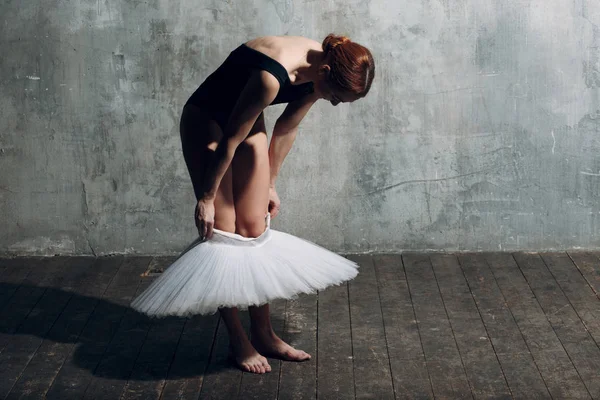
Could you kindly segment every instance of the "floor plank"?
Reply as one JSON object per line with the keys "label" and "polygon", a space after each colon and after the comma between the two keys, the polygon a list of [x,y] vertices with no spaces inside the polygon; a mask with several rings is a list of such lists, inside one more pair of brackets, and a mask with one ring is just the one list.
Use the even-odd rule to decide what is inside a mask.
{"label": "floor plank", "polygon": [[571,258],[565,253],[542,253],[540,254],[546,265],[560,286],[563,292],[597,345],[600,344],[600,300],[595,294],[585,279],[574,264]]}
{"label": "floor plank", "polygon": [[495,353],[499,360],[505,377],[514,398],[527,399],[541,399],[550,398],[550,394],[538,369],[530,353],[527,345],[516,323],[501,291],[483,254],[462,254],[458,256],[460,265],[476,303]]}
{"label": "floor plank", "polygon": [[600,253],[594,252],[570,251],[568,253],[571,258],[598,298],[600,298]]}
{"label": "floor plank", "polygon": [[580,377],[593,398],[600,398],[600,350],[567,298],[559,285],[554,278],[542,259],[538,254],[516,253],[515,258],[553,329],[576,369]]}
{"label": "floor plank", "polygon": [[10,393],[9,398],[18,398],[27,396],[37,398],[43,398],[66,359],[71,352],[90,316],[99,302],[99,298],[103,295],[123,260],[123,257],[106,257],[97,259],[85,273],[68,303],[52,327],[16,383]]}
{"label": "floor plank", "polygon": [[200,398],[214,400],[220,399],[224,400],[237,399],[242,378],[242,371],[229,360],[228,353],[229,339],[226,327],[221,319],[218,325],[213,352],[201,387]]}
{"label": "floor plank", "polygon": [[152,322],[152,326],[149,330],[135,362],[131,373],[119,399],[139,399],[143,400],[148,399],[159,399],[161,395],[165,382],[166,377],[179,341],[185,322],[185,318],[177,317],[166,317]]}
{"label": "floor plank", "polygon": [[512,255],[508,253],[494,253],[486,256],[496,281],[533,358],[553,398],[583,399],[591,397],[546,317],[535,296]]}
{"label": "floor plank", "polygon": [[[236,399],[394,398],[401,399],[461,398],[570,399],[600,398],[600,300],[594,291],[598,254],[593,252],[572,252],[520,253],[403,254],[360,255],[351,257],[361,263],[360,275],[349,283],[285,302],[271,304],[273,327],[285,341],[314,355],[312,360],[301,364],[269,359],[274,371],[261,376],[242,372],[227,360],[228,336],[218,314],[204,317],[152,319],[134,312],[128,307],[132,298],[149,284],[172,258],[129,257],[99,258],[81,269],[82,258],[49,257],[0,259],[0,388],[8,398],[45,398]],[[241,311],[242,324],[248,330],[249,314]]]}
{"label": "floor plank", "polygon": [[20,286],[23,280],[30,274],[32,262],[30,258],[18,257],[20,258],[0,259],[0,266],[2,266],[2,271],[0,274],[0,312],[7,304],[8,306],[10,300]]}
{"label": "floor plank", "polygon": [[[160,398],[163,387],[186,321],[185,317],[167,317],[163,318],[150,318],[151,326],[141,347],[131,373],[121,395],[120,399],[156,399]],[[176,257],[161,257],[152,259],[150,265],[157,270],[162,271],[172,264]]]}
{"label": "floor plank", "polygon": [[151,258],[146,257],[126,257],[121,264],[116,274],[89,319],[78,339],[78,343],[68,356],[58,373],[46,395],[47,399],[83,398],[86,389],[95,377],[94,373],[108,347],[109,342],[117,331],[122,319],[129,308],[129,303],[140,287],[141,280],[140,275],[146,268]]}
{"label": "floor plank", "polygon": [[[133,371],[136,362],[155,319],[149,317],[132,309],[127,304],[125,313],[115,334],[111,340],[94,372],[94,376],[84,394],[84,399],[101,398],[119,398],[123,391]],[[140,294],[152,283],[156,276],[143,276],[137,290],[136,295]],[[146,266],[150,263],[151,259],[144,262]]]}
{"label": "floor plank", "polygon": [[355,397],[351,327],[348,293],[348,284],[334,286],[319,292],[318,301],[317,370],[317,399],[346,399]]}
{"label": "floor plank", "polygon": [[30,272],[17,284],[9,284],[7,291],[14,291],[4,304],[0,311],[0,353],[2,353],[14,334],[23,322],[38,303],[46,291],[48,285],[56,285],[62,278],[60,273],[62,264],[52,257],[37,258],[28,258],[27,261]]}
{"label": "floor plank", "polygon": [[360,265],[360,274],[349,283],[349,292],[351,321],[355,387],[357,399],[369,398],[384,399],[394,399],[394,390],[390,367],[390,363],[387,346],[377,282],[372,256],[367,255],[361,256],[357,255],[351,258]]}
{"label": "floor plank", "polygon": [[286,307],[283,340],[294,347],[305,351],[311,354],[311,360],[299,363],[289,362],[282,362],[279,383],[278,399],[307,400],[316,399],[317,389],[317,367],[318,363],[317,344],[318,295],[302,295],[296,299],[288,301]]}
{"label": "floor plank", "polygon": [[[1,278],[2,274],[3,276],[8,267],[14,260],[14,258],[2,257],[0,257],[0,276]],[[0,284],[2,281],[2,279],[0,278]]]}
{"label": "floor plank", "polygon": [[219,319],[219,313],[206,316],[195,316],[186,321],[177,349],[174,360],[168,373],[167,380],[162,393],[162,399],[168,400],[169,399],[196,400],[199,394],[213,348],[216,331]]}
{"label": "floor plank", "polygon": [[16,331],[9,339],[6,345],[7,351],[3,351],[0,355],[0,398],[6,398],[23,371],[27,366],[41,345],[43,340],[53,327],[73,295],[73,292],[68,290],[71,286],[80,284],[95,260],[89,257],[53,257],[46,261],[46,267],[49,271],[54,269],[54,277],[46,284],[42,280],[39,287],[43,289],[43,294],[37,303]]}
{"label": "floor plank", "polygon": [[473,397],[466,374],[465,367],[459,353],[437,284],[430,260],[428,255],[412,253],[402,255],[409,288],[415,311],[419,331],[435,397],[445,398],[468,399]]}
{"label": "floor plank", "polygon": [[459,263],[455,255],[446,255],[432,254],[430,257],[436,279],[463,362],[475,398],[485,399],[490,398],[511,398],[511,394],[498,358],[489,339],[488,334],[472,294]]}
{"label": "floor plank", "polygon": [[405,275],[400,254],[390,254],[388,255],[375,255],[373,260],[376,273],[386,338],[396,399],[432,399],[433,395],[431,383],[426,364],[415,315]]}

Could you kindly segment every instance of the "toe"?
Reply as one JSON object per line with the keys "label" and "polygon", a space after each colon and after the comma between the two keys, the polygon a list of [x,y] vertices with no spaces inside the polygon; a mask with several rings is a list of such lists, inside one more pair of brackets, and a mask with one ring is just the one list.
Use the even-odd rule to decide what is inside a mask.
{"label": "toe", "polygon": [[302,351],[293,351],[289,353],[291,353],[291,357],[296,360],[303,360],[305,359],[304,355]]}
{"label": "toe", "polygon": [[296,357],[301,360],[305,360],[309,358],[310,358],[309,354],[302,350],[297,349],[295,352],[296,353]]}
{"label": "toe", "polygon": [[302,361],[310,359],[310,355],[302,350],[291,349],[286,352],[286,356],[290,359],[293,360]]}
{"label": "toe", "polygon": [[266,371],[269,372],[271,371],[271,366],[267,363],[269,362],[264,361],[266,362],[263,362],[263,365]]}

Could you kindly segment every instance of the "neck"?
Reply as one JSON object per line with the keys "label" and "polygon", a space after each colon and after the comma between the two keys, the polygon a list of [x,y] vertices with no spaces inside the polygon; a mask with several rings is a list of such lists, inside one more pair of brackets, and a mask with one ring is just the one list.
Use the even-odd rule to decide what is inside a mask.
{"label": "neck", "polygon": [[312,50],[312,49],[307,52],[306,57],[301,66],[297,68],[296,73],[296,78],[294,83],[315,82],[318,78],[318,72],[319,68],[325,60],[325,56],[323,51],[319,50]]}

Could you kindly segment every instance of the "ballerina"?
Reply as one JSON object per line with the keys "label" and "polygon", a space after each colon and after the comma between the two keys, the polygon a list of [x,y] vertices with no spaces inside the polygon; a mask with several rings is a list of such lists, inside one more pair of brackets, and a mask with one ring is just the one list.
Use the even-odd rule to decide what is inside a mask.
{"label": "ballerina", "polygon": [[[162,275],[131,303],[132,307],[151,316],[207,314],[219,311],[229,333],[232,354],[238,366],[247,372],[264,373],[271,370],[265,355],[291,361],[310,360],[310,355],[287,344],[274,333],[269,316],[269,302],[277,298],[290,299],[301,293],[312,293],[354,278],[358,272],[356,263],[307,241],[270,228],[270,219],[278,215],[280,204],[275,185],[280,168],[294,141],[299,123],[317,100],[324,99],[335,105],[364,97],[369,91],[374,75],[374,60],[369,50],[345,37],[329,34],[322,43],[303,37],[279,36],[260,37],[243,44],[233,51],[219,68],[208,77],[189,99],[183,109],[180,127],[183,153],[196,195],[195,220],[199,236]],[[267,139],[263,110],[271,104],[288,104],[276,123],[270,144]],[[247,336],[238,317],[238,307],[248,307],[251,320],[251,342]]]}

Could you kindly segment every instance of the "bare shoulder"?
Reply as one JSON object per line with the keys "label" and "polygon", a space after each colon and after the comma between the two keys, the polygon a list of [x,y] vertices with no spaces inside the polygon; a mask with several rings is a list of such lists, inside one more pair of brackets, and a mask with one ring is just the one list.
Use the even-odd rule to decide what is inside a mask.
{"label": "bare shoulder", "polygon": [[280,88],[280,84],[276,77],[264,70],[255,70],[252,75],[246,86],[246,90],[253,94],[254,98],[265,107],[269,105],[276,97]]}
{"label": "bare shoulder", "polygon": [[267,94],[274,93],[276,94],[280,88],[280,84],[278,79],[271,73],[264,70],[257,70],[256,73],[260,81],[262,86]]}
{"label": "bare shoulder", "polygon": [[247,42],[245,44],[257,50],[266,49],[270,49],[274,50],[292,47],[307,47],[320,46],[321,43],[313,39],[301,36],[296,36],[285,35],[281,36],[268,36],[258,37]]}
{"label": "bare shoulder", "polygon": [[288,72],[294,71],[309,50],[321,49],[321,43],[309,38],[298,36],[264,36],[246,42],[246,45],[269,56],[283,65]]}

